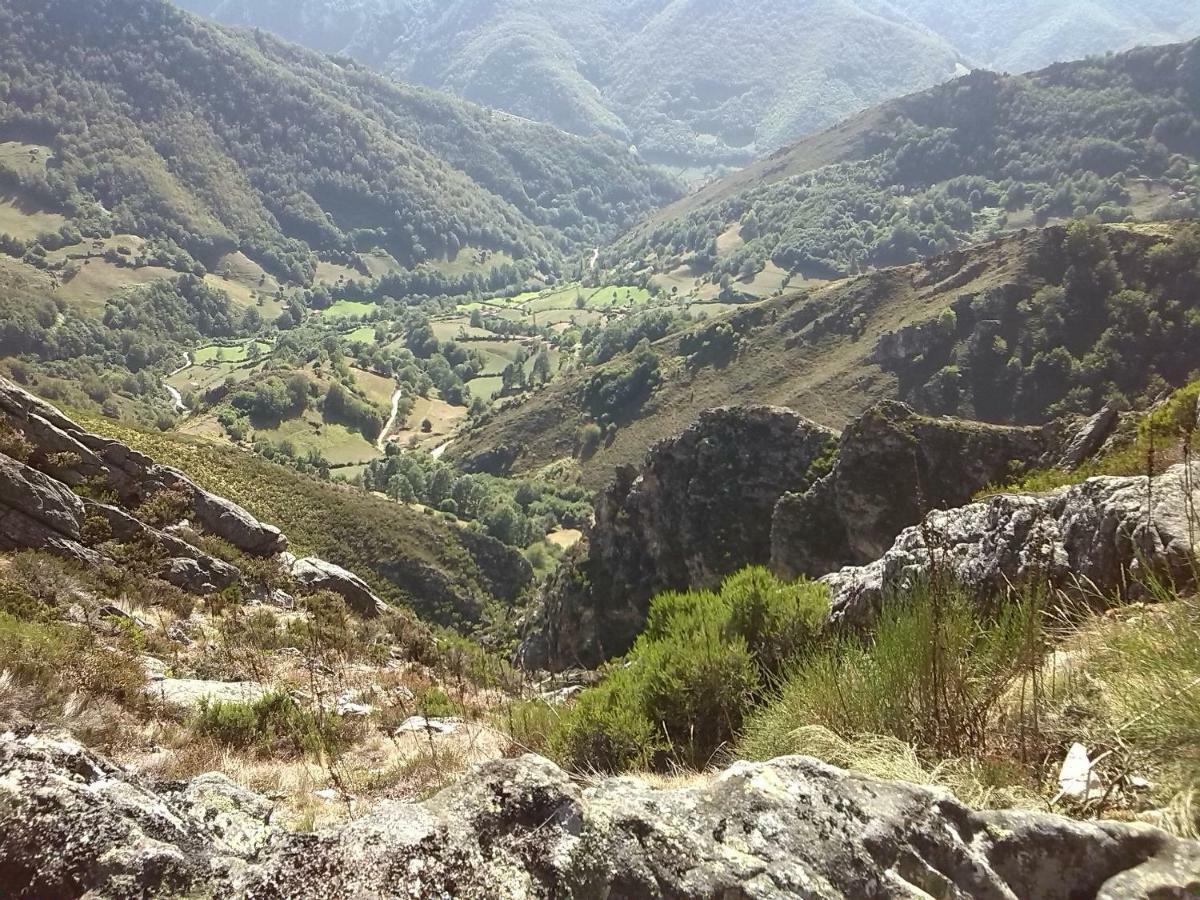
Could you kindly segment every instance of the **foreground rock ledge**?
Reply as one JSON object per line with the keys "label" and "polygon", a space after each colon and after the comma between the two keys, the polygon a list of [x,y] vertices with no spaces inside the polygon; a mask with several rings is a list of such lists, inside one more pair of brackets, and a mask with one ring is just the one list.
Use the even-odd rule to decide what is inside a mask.
{"label": "foreground rock ledge", "polygon": [[946,898],[1185,898],[1200,890],[1200,844],[1180,841],[1147,826],[1079,822],[1032,812],[974,813],[942,791],[861,777],[800,756],[734,766],[721,775],[687,787],[660,789],[633,778],[613,778],[583,789],[549,761],[533,756],[487,764],[426,803],[386,805],[346,827],[317,834],[286,834],[272,827],[266,802],[215,775],[158,788],[142,784],[63,736],[0,736],[0,896],[33,898],[178,896],[268,898],[431,897],[530,898],[839,898],[941,897]]}

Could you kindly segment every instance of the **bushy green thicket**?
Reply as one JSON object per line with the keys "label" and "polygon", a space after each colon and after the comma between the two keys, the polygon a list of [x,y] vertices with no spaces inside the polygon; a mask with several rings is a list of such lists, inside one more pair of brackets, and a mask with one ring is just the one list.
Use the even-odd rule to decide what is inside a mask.
{"label": "bushy green thicket", "polygon": [[1169,387],[1185,384],[1198,368],[1193,348],[1200,339],[1200,310],[1194,302],[1200,287],[1200,227],[1183,225],[1158,245],[1085,221],[1074,221],[1064,230],[1045,231],[1037,252],[1029,256],[1023,280],[959,298],[934,330],[932,323],[923,326],[923,352],[890,361],[884,365],[898,376],[900,398],[930,412],[963,415],[988,421],[1037,422],[1066,413],[1091,413],[1111,399],[1136,408],[1148,406]]}
{"label": "bushy green thicket", "polygon": [[761,568],[751,568],[729,578],[719,590],[663,594],[652,601],[645,630],[625,659],[615,664],[604,683],[586,692],[559,724],[551,740],[552,753],[576,769],[614,772],[634,768],[675,764],[696,767],[708,766],[740,733],[744,719],[788,659],[806,652],[813,646],[828,603],[823,587],[813,583],[786,584]]}
{"label": "bushy green thicket", "polygon": [[605,426],[621,423],[635,416],[640,407],[648,400],[661,381],[661,359],[644,338],[630,355],[593,374],[584,386],[582,403],[587,412]]}
{"label": "bushy green thicket", "polygon": [[205,698],[201,703],[193,723],[196,733],[231,748],[258,753],[264,757],[297,756],[309,755],[318,757],[335,756],[341,748],[351,741],[353,726],[341,717],[303,708],[285,692],[274,692],[252,702],[212,701]]}

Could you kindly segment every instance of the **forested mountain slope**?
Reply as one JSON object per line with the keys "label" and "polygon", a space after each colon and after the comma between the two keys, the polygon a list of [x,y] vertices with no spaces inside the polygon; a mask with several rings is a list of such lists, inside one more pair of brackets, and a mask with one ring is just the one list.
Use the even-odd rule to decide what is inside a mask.
{"label": "forested mountain slope", "polygon": [[265,0],[237,4],[221,0],[185,0],[183,5],[233,23],[258,26],[330,52],[342,52],[396,77],[450,90],[472,99],[582,134],[604,132],[636,144],[646,158],[681,166],[745,162],[757,154],[881,100],[945,80],[955,73],[960,56],[944,41],[897,10],[881,3],[825,0],[794,4],[771,0],[547,0],[456,0],[446,3],[423,0],[303,0],[299,4]]}
{"label": "forested mountain slope", "polygon": [[[652,445],[690,426],[703,410],[727,405],[764,404],[786,406],[821,424],[838,428],[880,399],[900,399],[922,411],[1010,423],[1040,423],[1055,415],[1093,412],[1107,400],[1138,402],[1184,382],[1200,365],[1195,342],[1200,336],[1200,235],[1194,223],[1104,226],[1080,223],[1024,232],[905,267],[881,270],[821,287],[792,291],[620,355],[605,365],[567,377],[516,405],[489,415],[449,451],[469,465],[533,472],[563,457],[577,457],[585,484],[601,489],[620,465],[636,465]],[[593,444],[584,441],[589,428],[604,436]]]}
{"label": "forested mountain slope", "polygon": [[472,99],[583,134],[605,132],[636,143],[647,157],[675,164],[740,163],[873,104],[943,81],[965,66],[1018,72],[1086,55],[1190,38],[1200,33],[1200,17],[1189,0],[1072,0],[1006,0],[1000,3],[967,0],[949,5],[921,0],[814,0],[798,4],[773,0],[454,0],[448,3],[425,0],[180,0],[181,4],[227,22],[264,28],[325,52],[343,53],[386,73],[452,91]]}
{"label": "forested mountain slope", "polygon": [[894,0],[894,5],[948,41],[976,65],[1000,71],[1020,72],[1108,51],[1122,51],[1135,46],[1168,43],[1200,35],[1200,11],[1188,0],[997,0],[963,0],[950,4],[927,0]]}
{"label": "forested mountain slope", "polygon": [[792,146],[668,208],[603,256],[601,261],[670,285],[749,279],[769,264],[795,276],[828,280],[877,266],[901,264],[1017,228],[1093,214],[1106,221],[1195,215],[1200,182],[1200,41],[1053,66],[1029,75],[1005,76],[979,71],[948,84],[886,104]]}
{"label": "forested mountain slope", "polygon": [[615,143],[577,139],[549,127],[513,120],[426,90],[405,87],[260,34],[226,31],[157,0],[102,0],[81,4],[59,0],[6,0],[0,7],[0,140],[19,145],[14,164],[3,165],[4,184],[25,204],[44,205],[88,238],[115,231],[169,239],[205,263],[238,249],[279,278],[304,284],[314,275],[314,251],[337,254],[381,246],[407,267],[455,256],[461,247],[480,248],[550,267],[563,252],[614,234],[671,196],[672,187]]}

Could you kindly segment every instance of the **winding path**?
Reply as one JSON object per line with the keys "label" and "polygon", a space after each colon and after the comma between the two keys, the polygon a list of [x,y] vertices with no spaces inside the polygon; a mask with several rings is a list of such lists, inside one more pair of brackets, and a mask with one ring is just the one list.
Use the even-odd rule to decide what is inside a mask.
{"label": "winding path", "polygon": [[167,375],[163,381],[163,386],[171,398],[175,409],[179,414],[184,414],[190,411],[188,406],[184,403],[181,392],[173,386],[169,384],[166,380],[178,374],[192,365],[190,354],[184,354],[184,364]]}
{"label": "winding path", "polygon": [[379,436],[376,447],[379,452],[385,452],[387,440],[395,425],[398,415],[398,410],[400,401],[404,395],[403,389],[397,388],[392,397],[391,404],[391,413],[389,418]]}

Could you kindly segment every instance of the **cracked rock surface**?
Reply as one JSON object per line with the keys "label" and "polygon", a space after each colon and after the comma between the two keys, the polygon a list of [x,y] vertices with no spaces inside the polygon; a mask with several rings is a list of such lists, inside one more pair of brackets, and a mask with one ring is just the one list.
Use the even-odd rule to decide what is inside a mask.
{"label": "cracked rock surface", "polygon": [[610,778],[584,788],[547,760],[533,756],[485,764],[425,803],[385,805],[349,825],[313,834],[286,834],[271,827],[269,803],[214,775],[157,787],[139,782],[61,735],[0,736],[0,894],[18,898],[184,896],[267,898],[436,897],[491,898],[874,898],[919,897],[1069,900],[1076,898],[1186,898],[1200,891],[1200,844],[1175,839],[1148,826],[1075,821],[1036,812],[972,812],[944,791],[863,777],[802,757],[736,764],[722,774],[681,787],[655,788],[636,778]]}

